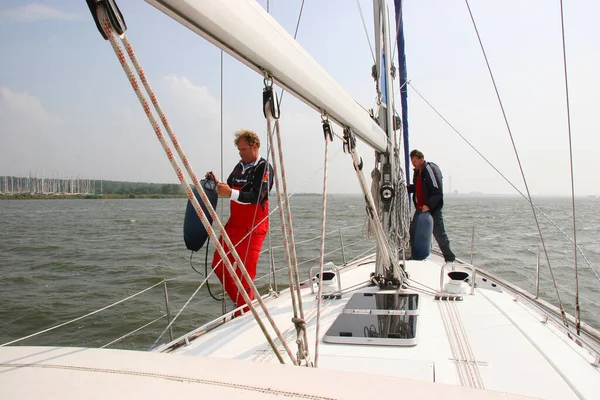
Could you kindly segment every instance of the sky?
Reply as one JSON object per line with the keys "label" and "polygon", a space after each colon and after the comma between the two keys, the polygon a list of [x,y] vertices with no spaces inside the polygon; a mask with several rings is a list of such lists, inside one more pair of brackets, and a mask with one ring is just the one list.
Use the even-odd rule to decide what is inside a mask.
{"label": "sky", "polygon": [[[100,37],[84,0],[2,0],[0,10],[0,175],[62,177],[165,183],[178,181],[108,42]],[[445,192],[505,194],[516,193],[454,130],[459,132],[521,191],[525,188],[514,151],[464,0],[406,0],[404,7],[409,87],[409,118],[410,148],[417,148],[443,169]],[[119,5],[128,26],[128,36],[196,174],[212,170],[220,177],[226,177],[239,159],[233,143],[233,133],[240,128],[254,129],[262,140],[261,154],[266,157],[266,125],[261,109],[263,78],[225,53],[221,75],[221,51],[142,0],[120,0]],[[536,0],[491,2],[487,0],[468,1],[489,59],[529,189],[534,196],[570,195],[569,143],[562,49],[559,1]],[[600,29],[594,18],[600,11],[599,2],[564,0],[575,195],[600,195],[598,159],[600,144],[599,125],[595,118],[600,107],[600,54],[597,41]],[[370,34],[367,39],[355,0],[305,1],[297,40],[364,108],[374,107],[376,96],[370,72],[373,61],[369,44],[373,42],[371,0],[359,1]],[[292,193],[323,191],[324,144],[319,114],[287,93],[282,100],[281,129],[288,187]],[[337,138],[331,146],[328,179],[329,193],[360,193],[360,188],[349,157],[341,151],[342,143]],[[287,31],[293,34],[302,0],[269,0],[270,12]],[[369,178],[375,154],[362,143],[358,149],[365,163],[365,173]],[[266,0],[258,1],[266,9]]]}

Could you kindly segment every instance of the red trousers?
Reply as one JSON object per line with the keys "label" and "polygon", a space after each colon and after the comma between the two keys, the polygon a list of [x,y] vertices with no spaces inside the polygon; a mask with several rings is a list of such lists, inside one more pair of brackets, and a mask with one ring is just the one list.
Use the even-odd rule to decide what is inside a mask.
{"label": "red trousers", "polygon": [[[249,232],[249,228],[231,227],[229,223],[224,227],[240,257],[246,268],[253,282],[256,275],[257,264],[264,239],[266,235],[266,230],[261,225],[245,238],[244,237]],[[225,285],[225,290],[233,302],[239,307],[245,305],[246,303],[243,297],[239,292],[234,280],[224,264],[218,251],[215,251],[212,264],[212,267],[219,279]],[[240,269],[235,262],[234,258],[221,237],[219,241],[228,255],[228,259],[234,267],[236,275],[240,278],[244,289],[251,300],[255,299],[248,282],[243,276]]]}

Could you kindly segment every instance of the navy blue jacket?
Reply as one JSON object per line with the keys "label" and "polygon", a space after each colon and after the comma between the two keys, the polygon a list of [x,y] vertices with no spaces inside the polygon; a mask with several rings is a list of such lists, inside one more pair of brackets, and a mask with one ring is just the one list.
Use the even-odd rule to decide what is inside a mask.
{"label": "navy blue jacket", "polygon": [[227,184],[232,188],[239,190],[239,194],[238,198],[234,200],[238,203],[245,204],[255,204],[260,203],[264,208],[264,203],[268,198],[268,194],[273,185],[273,180],[274,172],[272,166],[268,164],[268,176],[265,172],[267,163],[264,158],[260,157],[254,165],[244,170],[242,162],[239,162],[227,179]]}
{"label": "navy blue jacket", "polygon": [[[443,207],[443,194],[442,173],[438,166],[434,163],[425,161],[423,169],[420,174],[420,178],[422,181],[422,186],[425,204],[429,206],[432,213]],[[415,185],[417,177],[417,170],[415,169],[413,173],[413,184],[408,186],[408,192],[414,194],[416,189]],[[417,200],[415,195],[413,195],[413,201],[416,207]]]}

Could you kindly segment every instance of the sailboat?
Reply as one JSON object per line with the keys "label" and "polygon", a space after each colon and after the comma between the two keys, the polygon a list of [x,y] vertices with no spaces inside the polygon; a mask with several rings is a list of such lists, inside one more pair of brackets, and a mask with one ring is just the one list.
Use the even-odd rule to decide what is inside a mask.
{"label": "sailboat", "polygon": [[[409,260],[405,219],[409,211],[406,187],[408,164],[401,165],[396,135],[407,118],[396,118],[393,102],[390,26],[386,1],[374,0],[377,65],[373,70],[382,102],[373,115],[357,104],[266,11],[252,0],[198,1],[147,0],[150,4],[228,53],[265,78],[264,110],[269,132],[276,133],[278,116],[274,85],[282,87],[321,113],[326,142],[334,124],[342,129],[342,136],[364,195],[370,229],[378,245],[376,253],[337,267],[323,260],[304,277],[294,276],[293,254],[289,256],[291,288],[255,299],[249,312],[232,311],[149,352],[58,347],[0,347],[0,387],[5,398],[95,398],[118,397],[153,398],[214,395],[229,398],[368,398],[379,396],[509,399],[513,398],[594,399],[600,391],[600,333],[538,297],[465,261],[446,263],[441,255],[433,253],[425,260]],[[127,27],[114,1],[88,1],[103,33],[115,40]],[[382,176],[374,190],[369,186],[355,144],[360,139],[375,151]],[[406,76],[399,67],[399,81],[405,90]]]}

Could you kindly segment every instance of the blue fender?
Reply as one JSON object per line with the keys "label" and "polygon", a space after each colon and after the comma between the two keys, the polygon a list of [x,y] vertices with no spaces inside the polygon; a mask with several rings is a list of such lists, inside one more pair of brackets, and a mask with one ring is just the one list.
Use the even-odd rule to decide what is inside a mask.
{"label": "blue fender", "polygon": [[[205,243],[209,236],[193,206],[190,200],[188,200],[185,215],[183,227],[183,233],[184,239],[187,249],[194,251],[198,251]],[[216,191],[215,181],[203,179],[200,184],[207,196],[213,208],[216,208],[218,199],[218,195]],[[196,188],[193,188],[193,192],[210,224],[212,225],[212,219],[201,199],[199,193]]]}
{"label": "blue fender", "polygon": [[432,242],[433,218],[429,212],[416,213],[413,220],[411,232],[411,246],[412,252],[411,259],[419,260],[423,260],[429,257]]}

